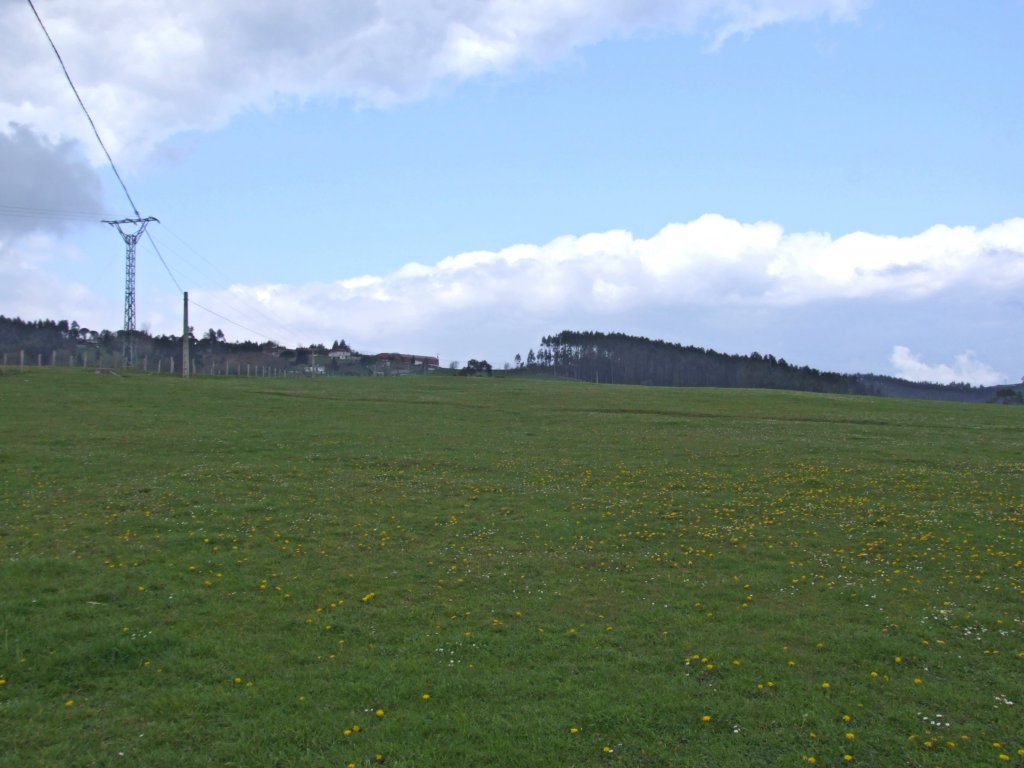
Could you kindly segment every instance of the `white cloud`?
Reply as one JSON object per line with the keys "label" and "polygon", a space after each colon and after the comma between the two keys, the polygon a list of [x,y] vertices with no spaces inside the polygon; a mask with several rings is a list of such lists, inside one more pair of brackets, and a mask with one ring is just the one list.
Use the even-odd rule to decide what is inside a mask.
{"label": "white cloud", "polygon": [[[543,63],[604,39],[666,30],[707,36],[718,44],[735,34],[748,34],[768,25],[823,17],[840,20],[853,18],[870,0],[544,0],[380,0],[374,3],[310,0],[297,4],[226,0],[202,4],[187,0],[150,0],[142,5],[128,0],[51,0],[36,4],[108,146],[119,161],[130,163],[144,156],[161,140],[188,129],[215,129],[246,108],[270,108],[282,101],[343,97],[378,106],[423,97],[439,84]],[[75,137],[92,151],[94,140],[27,3],[0,2],[0,83],[0,126],[12,120],[45,131],[50,138]]]}
{"label": "white cloud", "polygon": [[77,320],[81,325],[98,330],[110,326],[109,318],[121,316],[115,302],[97,295],[84,285],[60,277],[59,262],[78,259],[79,255],[75,249],[62,244],[50,235],[38,232],[22,236],[14,241],[0,239],[0,306],[3,314],[28,320],[47,319]]}
{"label": "white cloud", "polygon": [[[544,245],[520,244],[495,252],[481,251],[454,255],[433,265],[411,264],[390,274],[292,286],[234,286],[228,295],[195,294],[205,306],[258,306],[306,339],[333,338],[342,332],[351,342],[377,348],[423,343],[433,346],[470,338],[500,324],[503,335],[548,333],[585,322],[619,330],[638,314],[720,314],[730,306],[738,313],[756,310],[777,316],[799,306],[828,306],[835,300],[913,303],[952,289],[975,294],[980,305],[998,295],[1011,296],[1024,286],[1024,219],[1014,219],[982,229],[935,227],[910,238],[857,233],[834,239],[822,233],[787,233],[775,222],[746,224],[715,215],[706,215],[688,223],[669,225],[648,239],[621,230],[558,238]],[[978,383],[991,373],[967,355],[948,378]],[[260,327],[257,317],[242,321]]]}
{"label": "white cloud", "polygon": [[889,359],[899,377],[907,380],[945,384],[956,382],[984,386],[996,385],[1007,381],[1006,375],[976,359],[972,350],[956,355],[954,364],[928,364],[906,346],[896,345]]}

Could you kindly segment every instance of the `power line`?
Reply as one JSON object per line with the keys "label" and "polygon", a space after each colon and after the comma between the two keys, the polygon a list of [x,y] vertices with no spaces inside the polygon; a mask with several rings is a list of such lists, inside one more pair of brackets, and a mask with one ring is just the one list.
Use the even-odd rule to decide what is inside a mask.
{"label": "power line", "polygon": [[[146,222],[156,220],[151,217],[143,219],[128,190],[88,110],[83,101],[55,44],[34,5],[33,0],[26,0],[57,59],[68,83],[91,127],[95,137],[104,154],[134,213],[136,222]],[[126,273],[126,338],[134,331],[134,254],[135,240],[127,245],[128,253]],[[166,261],[152,236],[143,225],[142,230],[136,234],[136,238],[144,232],[153,249],[168,275],[179,291],[183,290]],[[193,302],[198,307],[238,327],[269,339],[267,335],[248,327],[214,311]],[[43,210],[20,209],[16,206],[9,206],[8,214],[21,216],[42,215]],[[0,213],[4,212],[4,208],[0,208]]]}
{"label": "power line", "polygon": [[[165,222],[160,222],[160,231],[166,231],[182,245],[216,273],[215,277],[205,273],[206,270],[183,255],[179,253],[179,257],[188,265],[192,266],[197,276],[202,280],[212,279],[214,286],[221,290],[227,289],[232,281],[231,277],[168,226]],[[222,299],[230,308],[240,314],[255,313],[267,323],[289,337],[298,338],[297,334],[284,322],[265,309],[259,302],[252,303],[244,301],[244,307],[234,306]],[[269,339],[271,335],[247,327],[221,314],[212,313],[239,327]],[[151,238],[156,238],[148,229],[146,234]],[[163,247],[167,250],[169,246],[166,242]],[[174,247],[170,247],[171,252],[175,251]],[[206,308],[196,304],[200,308],[205,310]]]}
{"label": "power line", "polygon": [[163,257],[152,236],[147,230],[145,234],[149,242],[152,246],[159,260],[164,267],[172,281],[180,292],[184,292],[181,286]]}
{"label": "power line", "polygon": [[33,0],[27,0],[28,3],[54,53],[71,88],[92,129],[94,134],[131,206],[136,218],[142,218],[103,141],[93,120],[86,107],[72,79],[55,44],[49,34],[33,3]]}
{"label": "power line", "polygon": [[12,218],[24,218],[70,220],[94,222],[98,219],[109,214],[101,212],[95,212],[65,209],[45,208],[4,204],[0,204],[0,216]]}
{"label": "power line", "polygon": [[[35,7],[32,0],[26,0],[55,55],[69,85],[89,123],[96,139],[103,152],[135,215],[133,222],[142,224],[142,229],[130,239],[124,232],[120,232],[127,245],[125,324],[126,343],[130,343],[131,335],[134,331],[135,307],[135,245],[139,236],[145,231],[145,223],[156,219],[149,217],[143,219],[122,178],[88,110],[73,81],[60,53]],[[183,290],[156,245],[151,236],[148,237],[158,258],[179,291]],[[122,223],[130,220],[124,219]]]}
{"label": "power line", "polygon": [[254,329],[248,327],[231,319],[198,303],[191,299],[190,304],[203,310],[231,324],[269,340],[273,340],[270,336]]}

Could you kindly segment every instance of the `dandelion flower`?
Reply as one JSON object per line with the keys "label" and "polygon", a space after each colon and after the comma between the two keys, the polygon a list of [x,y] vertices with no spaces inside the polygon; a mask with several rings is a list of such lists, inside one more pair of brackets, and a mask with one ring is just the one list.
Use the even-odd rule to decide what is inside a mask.
{"label": "dandelion flower", "polygon": [[375,710],[375,716],[379,718],[383,718],[385,714],[384,710],[380,708],[379,708]]}
{"label": "dandelion flower", "polygon": [[711,722],[712,720],[712,716],[707,714],[702,716],[702,722],[707,723]]}

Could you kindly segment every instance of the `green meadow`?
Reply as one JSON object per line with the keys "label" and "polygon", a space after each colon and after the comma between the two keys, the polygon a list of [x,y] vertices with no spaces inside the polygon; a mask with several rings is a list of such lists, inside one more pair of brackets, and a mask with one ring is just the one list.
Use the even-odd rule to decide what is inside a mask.
{"label": "green meadow", "polygon": [[795,766],[1024,766],[1024,409],[764,391],[620,387],[517,378],[178,378],[131,372],[7,368],[0,376],[0,766]]}

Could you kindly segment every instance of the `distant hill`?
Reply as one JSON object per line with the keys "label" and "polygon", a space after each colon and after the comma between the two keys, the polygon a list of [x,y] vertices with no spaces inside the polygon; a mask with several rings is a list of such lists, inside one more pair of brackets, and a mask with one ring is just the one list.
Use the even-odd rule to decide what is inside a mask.
{"label": "distant hill", "polygon": [[525,361],[520,360],[517,370],[547,372],[551,375],[601,383],[636,384],[640,385],[769,388],[829,393],[868,395],[968,402],[998,402],[1024,405],[1024,387],[975,387],[968,384],[945,385],[911,382],[893,377],[870,374],[839,374],[791,364],[770,354],[730,355],[703,348],[624,334],[566,330],[543,338],[538,353],[531,350]]}

